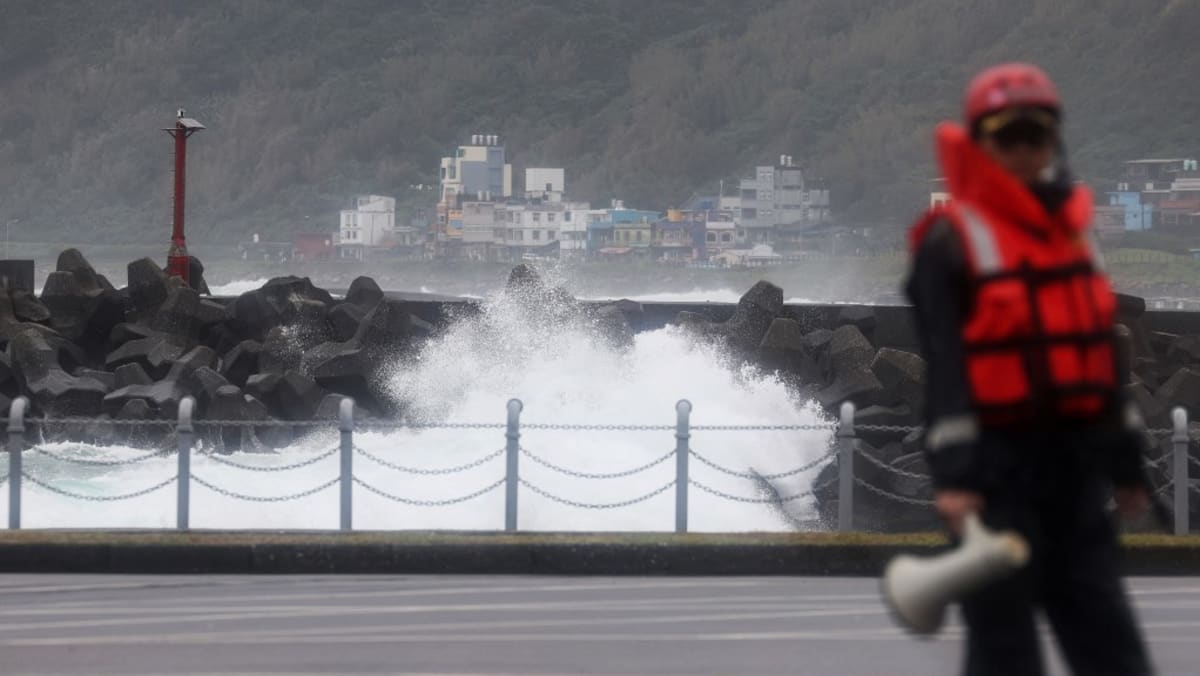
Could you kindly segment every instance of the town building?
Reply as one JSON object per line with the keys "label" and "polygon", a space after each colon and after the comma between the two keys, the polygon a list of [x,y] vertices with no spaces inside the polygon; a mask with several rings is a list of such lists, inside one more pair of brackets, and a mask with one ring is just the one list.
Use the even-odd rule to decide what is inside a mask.
{"label": "town building", "polygon": [[354,208],[340,211],[338,245],[339,257],[345,258],[364,259],[369,248],[386,246],[393,241],[395,226],[395,198],[377,195],[360,195],[355,198]]}
{"label": "town building", "polygon": [[604,218],[593,223],[589,223],[589,241],[598,255],[603,258],[649,258],[654,232],[654,224],[662,217],[660,212],[627,208],[622,200],[613,200],[611,208],[606,211]]}
{"label": "town building", "polygon": [[[730,213],[735,223],[732,244],[748,249],[758,244],[775,245],[798,240],[802,233],[830,220],[830,206],[829,191],[821,181],[809,179],[791,155],[780,155],[778,165],[756,167],[754,177],[740,180],[736,196],[721,195],[717,201],[716,208]],[[727,248],[722,240],[724,232],[714,232],[722,249]],[[723,231],[724,226],[716,226],[715,231]]]}
{"label": "town building", "polygon": [[715,219],[705,221],[705,241],[709,256],[711,257],[720,253],[737,247],[736,237],[738,225],[732,220]]}
{"label": "town building", "polygon": [[807,181],[802,168],[795,164],[793,156],[781,155],[776,166],[756,166],[755,177],[740,180],[738,196],[734,199],[722,199],[721,207],[730,209],[740,226],[748,230],[767,229],[780,225],[825,223],[830,219],[829,192],[819,181]]}
{"label": "town building", "polygon": [[1099,205],[1094,207],[1092,226],[1095,233],[1102,240],[1115,238],[1120,236],[1126,232],[1127,211],[1123,205]]}
{"label": "town building", "polygon": [[665,218],[659,220],[655,225],[653,244],[653,255],[656,260],[667,262],[682,262],[707,259],[707,248],[705,240],[705,229],[706,217],[710,210],[669,209]]}
{"label": "town building", "polygon": [[1173,184],[1178,178],[1195,174],[1197,170],[1197,159],[1139,159],[1125,162],[1121,182],[1118,186],[1118,190],[1131,190],[1153,194],[1169,194]]}
{"label": "town building", "polygon": [[331,233],[296,233],[293,237],[292,261],[307,262],[327,260],[333,257],[335,253],[335,236]]}
{"label": "town building", "polygon": [[453,156],[442,158],[439,173],[439,199],[436,210],[433,238],[435,256],[452,258],[465,257],[467,253],[463,246],[463,203],[467,201],[486,202],[501,201],[512,196],[512,166],[506,162],[505,146],[500,145],[498,135],[473,134],[469,144],[458,146]]}
{"label": "town building", "polygon": [[587,253],[589,223],[598,222],[604,219],[605,215],[604,210],[591,209],[589,204],[585,202],[565,202],[562,217],[562,222],[559,229],[559,249],[561,258],[577,260],[585,257]]}
{"label": "town building", "polygon": [[495,135],[472,134],[470,144],[457,146],[454,156],[441,159],[439,201],[444,204],[452,204],[458,200],[474,198],[488,200],[512,197],[512,166],[506,163],[505,147],[499,144],[499,137]]}
{"label": "town building", "polygon": [[1139,159],[1125,162],[1122,175],[1114,190],[1108,193],[1108,206],[1123,208],[1125,231],[1140,231],[1162,228],[1194,227],[1200,224],[1200,167],[1195,159],[1174,158],[1170,159]]}
{"label": "town building", "polygon": [[471,200],[462,202],[461,209],[455,211],[455,233],[462,244],[461,254],[470,260],[483,261],[496,259],[495,249],[499,246],[503,246],[503,227],[499,222],[502,218],[502,206],[490,201]]}
{"label": "town building", "polygon": [[547,202],[562,202],[565,194],[565,170],[561,168],[526,168],[525,173],[525,195],[527,199],[537,199]]}

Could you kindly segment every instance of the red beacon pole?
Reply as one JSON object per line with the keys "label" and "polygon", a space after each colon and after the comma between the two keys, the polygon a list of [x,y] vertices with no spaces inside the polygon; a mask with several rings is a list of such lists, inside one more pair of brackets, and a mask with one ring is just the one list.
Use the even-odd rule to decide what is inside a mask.
{"label": "red beacon pole", "polygon": [[185,112],[181,107],[178,111],[174,127],[163,129],[174,138],[174,183],[173,228],[171,243],[168,253],[167,268],[168,275],[180,277],[184,282],[188,282],[190,262],[184,234],[186,149],[188,139],[193,133],[206,128],[195,119],[185,117]]}

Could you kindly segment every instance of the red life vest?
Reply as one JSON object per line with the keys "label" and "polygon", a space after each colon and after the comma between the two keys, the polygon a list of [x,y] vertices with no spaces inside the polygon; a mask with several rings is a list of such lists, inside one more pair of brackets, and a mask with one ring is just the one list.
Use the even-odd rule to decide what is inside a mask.
{"label": "red life vest", "polygon": [[942,219],[952,224],[965,250],[972,283],[972,309],[962,328],[965,356],[964,370],[974,405],[982,423],[992,426],[1066,417],[1084,419],[1096,417],[1114,402],[1117,385],[1114,326],[1116,302],[1088,229],[1092,213],[1092,195],[1085,187],[1076,187],[1061,208],[1051,215],[1025,186],[985,155],[958,125],[942,124],[937,131],[938,156],[952,201],[929,211],[914,227],[909,238],[914,251],[932,224]]}

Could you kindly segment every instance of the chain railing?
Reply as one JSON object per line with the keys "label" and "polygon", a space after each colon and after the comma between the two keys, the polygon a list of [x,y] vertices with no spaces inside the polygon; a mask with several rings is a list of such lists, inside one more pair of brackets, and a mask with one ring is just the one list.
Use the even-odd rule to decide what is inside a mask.
{"label": "chain railing", "polygon": [[624,478],[636,475],[653,468],[671,458],[676,454],[673,450],[649,462],[631,469],[621,471],[604,473],[575,470],[559,466],[534,454],[522,446],[521,453],[535,463],[561,474],[575,478],[592,479],[611,479]]}
{"label": "chain railing", "polygon": [[[237,461],[210,451],[193,451],[195,428],[280,426],[329,427],[334,420],[301,421],[193,420],[194,399],[185,397],[172,424],[177,450],[147,452],[124,458],[83,458],[35,446],[31,452],[48,462],[113,469],[176,456],[177,471],[146,487],[120,494],[93,494],[57,484],[24,467],[26,429],[60,425],[168,425],[162,421],[95,421],[84,418],[25,418],[28,400],[21,396],[12,402],[8,428],[8,473],[0,477],[0,484],[8,483],[9,529],[21,528],[22,484],[26,481],[47,492],[79,501],[110,502],[135,499],[177,485],[177,529],[189,528],[192,483],[229,499],[259,503],[276,503],[304,499],[338,486],[339,528],[349,531],[353,526],[353,491],[356,486],[380,499],[415,507],[444,507],[474,500],[504,487],[504,530],[517,531],[519,498],[521,490],[554,503],[584,510],[613,510],[641,504],[673,490],[676,532],[688,531],[689,486],[713,498],[734,503],[780,506],[802,500],[837,499],[837,529],[853,530],[856,504],[866,498],[923,510],[932,505],[930,475],[890,463],[860,441],[861,433],[903,435],[922,431],[920,427],[855,423],[855,406],[848,402],[842,405],[839,423],[786,425],[690,425],[691,404],[683,399],[676,404],[676,425],[521,423],[522,403],[514,398],[507,403],[507,423],[365,422],[359,430],[504,430],[505,446],[465,463],[433,467],[399,463],[355,444],[354,401],[343,398],[338,414],[339,445],[308,458],[283,464]],[[607,471],[573,468],[542,456],[520,443],[523,430],[540,431],[674,433],[675,448],[628,469]],[[793,468],[770,473],[730,467],[692,448],[691,437],[694,433],[763,432],[834,433],[828,452]],[[1170,480],[1151,489],[1156,496],[1172,495],[1175,533],[1188,533],[1188,494],[1200,491],[1188,481],[1189,466],[1200,466],[1200,460],[1189,455],[1188,417],[1183,408],[1172,411],[1172,428],[1147,430],[1151,435],[1170,438],[1172,451],[1146,461],[1147,467],[1169,475]],[[192,472],[192,457],[238,472],[277,473],[313,467],[337,455],[337,474],[304,490],[278,495],[252,495],[233,490]],[[539,485],[520,472],[522,458],[552,473],[578,480],[610,482],[647,473],[675,458],[675,475],[648,492],[624,499],[585,501]],[[503,475],[464,495],[429,498],[406,495],[354,472],[355,455],[385,470],[422,478],[447,477],[477,470],[503,458]],[[748,482],[759,497],[741,495],[692,472],[689,463],[694,458],[703,472]],[[812,472],[815,476],[811,488],[790,492],[773,483]],[[859,459],[872,471],[868,475],[855,474]]]}
{"label": "chain railing", "polygon": [[[923,432],[923,427],[913,426],[855,423],[855,406],[849,401],[842,405],[840,424],[836,435],[843,441],[840,445],[838,467],[840,478],[838,495],[839,507],[838,526],[840,530],[852,529],[854,509],[853,487],[857,486],[880,499],[895,503],[927,508],[933,504],[931,498],[897,494],[855,475],[855,459],[860,458],[886,475],[920,481],[921,495],[931,495],[930,475],[896,467],[865,450],[857,441],[859,433],[879,433],[906,436],[914,432]],[[1180,535],[1189,533],[1189,493],[1200,493],[1200,486],[1194,487],[1189,484],[1188,465],[1200,466],[1200,460],[1189,455],[1189,441],[1188,416],[1185,408],[1177,407],[1172,410],[1172,428],[1149,428],[1144,431],[1154,438],[1171,438],[1172,452],[1153,459],[1148,458],[1143,461],[1149,469],[1170,467],[1171,480],[1149,488],[1154,497],[1170,495],[1172,499],[1174,533]]]}
{"label": "chain railing", "polygon": [[817,494],[833,484],[833,479],[811,489],[798,492],[787,496],[777,495],[755,498],[733,495],[720,490],[694,479],[690,479],[689,483],[706,493],[729,501],[750,504],[783,504],[806,498],[815,498]]}

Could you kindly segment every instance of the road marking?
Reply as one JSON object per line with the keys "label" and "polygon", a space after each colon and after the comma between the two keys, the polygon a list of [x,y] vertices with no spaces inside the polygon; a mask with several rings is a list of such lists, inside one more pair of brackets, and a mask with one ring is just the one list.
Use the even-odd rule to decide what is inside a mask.
{"label": "road marking", "polygon": [[[482,644],[489,643],[679,643],[803,641],[844,642],[879,641],[906,642],[917,640],[898,629],[869,629],[865,630],[833,630],[708,633],[695,634],[665,633],[558,634],[528,633],[481,635],[471,634],[448,634],[409,636],[398,636],[390,633],[343,636],[307,635],[301,638],[279,637],[261,637],[233,634],[212,638],[203,634],[181,635],[164,642],[173,645],[286,645],[305,644],[339,645],[403,643],[445,643]],[[45,647],[138,645],[138,637],[122,636],[87,636],[70,638],[2,639],[0,645],[8,647]],[[1151,636],[1147,639],[1154,644],[1176,643],[1195,645],[1195,636]],[[944,632],[936,637],[921,639],[922,643],[959,641],[962,633]]]}
{"label": "road marking", "polygon": [[[652,581],[633,584],[560,584],[529,586],[480,586],[449,588],[377,589],[368,591],[336,593],[320,592],[287,594],[231,595],[203,594],[208,601],[223,599],[242,602],[266,602],[296,600],[315,600],[420,596],[448,596],[468,594],[540,593],[566,591],[634,591],[650,589],[677,590],[701,587],[706,589],[757,586],[753,581],[718,581],[709,583],[697,581],[668,582]],[[155,603],[169,603],[174,604],[189,600],[192,596],[176,597],[157,597],[151,600]],[[80,605],[94,605],[112,603],[109,600],[80,601]]]}
{"label": "road marking", "polygon": [[458,643],[621,642],[789,641],[794,640],[852,641],[873,640],[909,640],[908,636],[898,630],[882,628],[832,631],[826,630],[799,631],[708,633],[691,634],[683,633],[651,634],[647,633],[577,634],[528,633],[478,635],[474,634],[396,635],[391,633],[344,635],[319,635],[263,637],[234,634],[213,637],[203,634],[182,634],[169,637],[157,636],[140,637],[124,635],[68,637],[40,637],[0,639],[0,647],[39,647],[117,645],[136,645],[147,642],[174,645],[278,645],[309,644],[440,643]]}
{"label": "road marking", "polygon": [[1130,590],[1128,593],[1134,596],[1174,595],[1183,594],[1200,594],[1200,587],[1190,586],[1188,587],[1176,587],[1149,589],[1138,589]]}
{"label": "road marking", "polygon": [[[578,612],[581,608],[577,602],[565,601],[549,603],[477,604],[448,606],[427,605],[415,606],[397,606],[345,607],[327,608],[318,606],[297,610],[293,608],[268,611],[249,609],[243,612],[193,613],[171,619],[171,624],[188,624],[218,621],[234,621],[326,617],[360,617],[370,615],[393,615],[436,614],[464,612],[515,611],[531,612],[553,610]],[[45,622],[17,622],[0,625],[0,631],[18,632],[101,627],[123,627],[164,624],[164,618],[138,616],[127,618],[107,618]],[[870,606],[827,610],[798,610],[771,612],[729,613],[714,615],[680,615],[676,621],[687,621],[694,618],[731,620],[779,619],[847,615],[884,614],[883,607]],[[146,637],[152,641],[160,639],[160,635]],[[626,622],[637,622],[635,618],[622,618]]]}
{"label": "road marking", "polygon": [[[625,599],[575,599],[559,597],[558,602],[596,610],[649,607],[717,607],[728,609],[740,606],[751,606],[756,609],[777,607],[790,609],[832,607],[838,607],[850,602],[878,602],[880,597],[876,594],[790,598],[777,595],[748,595],[647,598],[643,595]],[[247,604],[235,597],[224,603],[203,596],[200,603],[183,603],[176,601],[168,605],[157,602],[153,605],[147,605],[147,601],[116,599],[105,600],[103,606],[91,601],[85,604],[61,603],[18,606],[0,610],[0,616],[25,616],[111,614],[193,614],[197,612],[222,612],[245,609]],[[255,604],[251,610],[283,610],[292,608],[300,610],[315,606],[301,604],[279,604],[267,605]],[[338,608],[342,606],[326,604],[314,607],[327,608]],[[354,605],[353,609],[371,606]]]}
{"label": "road marking", "polygon": [[150,643],[167,642],[179,638],[189,639],[196,636],[207,636],[217,643],[231,636],[258,637],[287,637],[352,635],[382,633],[392,635],[440,630],[493,629],[564,627],[618,626],[742,621],[751,620],[785,620],[863,616],[875,616],[882,619],[884,615],[875,609],[856,608],[813,612],[741,613],[727,613],[703,615],[658,615],[639,617],[595,618],[553,618],[526,620],[499,619],[492,621],[454,622],[407,624],[400,623],[277,629],[231,629],[226,632],[194,632],[160,633],[145,637],[130,636],[132,642]]}
{"label": "road marking", "polygon": [[[249,613],[260,612],[285,613],[332,613],[353,614],[369,608],[371,613],[385,613],[392,609],[416,608],[416,606],[380,605],[371,606],[351,605],[257,605],[249,607],[238,604],[222,605],[197,605],[145,608],[134,605],[119,607],[74,608],[64,607],[36,607],[0,610],[0,617],[21,618],[76,617],[81,619],[90,616],[156,616],[163,622],[170,622],[176,617],[190,617],[199,614]],[[814,611],[862,607],[864,604],[817,604],[768,602],[724,603],[698,603],[647,601],[619,601],[582,603],[566,600],[546,603],[544,609],[549,612],[560,610],[575,612],[582,611],[601,613],[644,612],[648,610],[741,611],[762,611],[797,610]],[[512,610],[512,604],[479,604],[466,609],[483,612]],[[457,612],[459,608],[452,606],[427,606],[430,610],[448,608],[450,612]],[[868,607],[877,607],[881,604],[872,604]]]}

